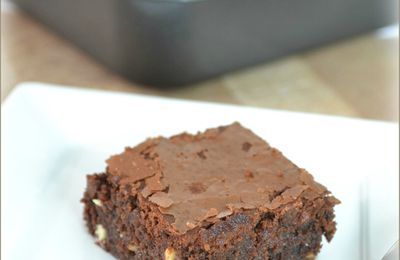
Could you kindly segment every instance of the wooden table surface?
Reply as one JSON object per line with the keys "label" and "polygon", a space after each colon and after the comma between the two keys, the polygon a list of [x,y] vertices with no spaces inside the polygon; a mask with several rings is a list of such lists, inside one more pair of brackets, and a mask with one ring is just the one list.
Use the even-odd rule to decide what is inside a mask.
{"label": "wooden table surface", "polygon": [[203,83],[169,90],[155,90],[130,82],[109,70],[74,46],[14,7],[7,4],[6,8],[2,8],[1,19],[1,98],[2,102],[17,84],[24,81],[38,81],[90,88],[139,93],[195,100],[202,100],[251,106],[357,117],[398,122],[399,112],[399,61],[398,36],[382,33],[372,33],[358,36],[310,51],[286,57],[241,71],[225,75]]}

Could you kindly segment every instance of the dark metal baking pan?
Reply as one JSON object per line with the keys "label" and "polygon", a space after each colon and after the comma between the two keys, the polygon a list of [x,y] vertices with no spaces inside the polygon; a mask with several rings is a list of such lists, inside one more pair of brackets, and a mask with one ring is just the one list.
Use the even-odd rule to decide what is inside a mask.
{"label": "dark metal baking pan", "polygon": [[216,76],[229,71],[238,69],[297,51],[306,49],[386,25],[395,21],[396,0],[205,0],[191,1],[157,0],[14,0],[20,7],[37,18],[111,68],[136,82],[156,86],[172,86],[186,84]]}

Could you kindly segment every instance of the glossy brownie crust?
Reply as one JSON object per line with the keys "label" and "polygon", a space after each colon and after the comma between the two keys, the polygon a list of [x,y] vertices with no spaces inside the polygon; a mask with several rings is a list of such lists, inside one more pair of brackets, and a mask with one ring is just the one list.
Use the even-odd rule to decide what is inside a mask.
{"label": "glossy brownie crust", "polygon": [[[109,160],[109,164],[105,173],[87,176],[87,189],[82,200],[85,206],[84,215],[89,231],[97,240],[97,244],[114,255],[117,259],[165,259],[169,260],[186,259],[314,259],[321,247],[322,235],[330,242],[335,231],[334,213],[333,208],[339,202],[322,186],[308,180],[307,190],[298,192],[298,186],[290,187],[288,179],[282,180],[287,182],[284,188],[269,194],[268,200],[272,202],[266,206],[253,207],[245,204],[238,206],[229,206],[229,212],[222,214],[208,214],[204,218],[194,224],[187,222],[188,227],[183,230],[174,226],[178,222],[179,218],[184,219],[183,215],[179,215],[179,208],[174,210],[173,204],[153,199],[149,191],[143,192],[146,185],[145,178],[134,182],[123,182],[123,176],[112,173],[113,162]],[[168,194],[174,183],[169,179],[171,183],[162,185],[163,192]],[[236,124],[228,127],[238,128],[233,132],[244,128]],[[188,138],[186,134],[175,138]],[[301,169],[297,174],[307,174]],[[247,178],[251,175],[246,172],[243,176]],[[171,212],[166,212],[167,208],[172,208]],[[219,134],[212,131],[212,136]],[[122,161],[118,156],[117,161]],[[240,189],[235,192],[240,193]]]}

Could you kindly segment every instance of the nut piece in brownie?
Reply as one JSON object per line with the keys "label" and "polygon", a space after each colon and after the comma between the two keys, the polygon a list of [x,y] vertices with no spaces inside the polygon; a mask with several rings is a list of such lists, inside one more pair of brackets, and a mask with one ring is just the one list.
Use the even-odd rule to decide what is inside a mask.
{"label": "nut piece in brownie", "polygon": [[195,135],[185,133],[168,138],[161,137],[148,140],[133,148],[126,148],[124,152],[108,159],[105,173],[91,175],[87,176],[87,189],[82,200],[84,204],[84,218],[91,234],[96,237],[98,244],[119,259],[313,259],[320,250],[322,235],[330,242],[335,232],[334,206],[339,203],[324,186],[314,181],[312,176],[306,171],[298,167],[286,158],[276,149],[237,122],[228,126],[211,129]]}

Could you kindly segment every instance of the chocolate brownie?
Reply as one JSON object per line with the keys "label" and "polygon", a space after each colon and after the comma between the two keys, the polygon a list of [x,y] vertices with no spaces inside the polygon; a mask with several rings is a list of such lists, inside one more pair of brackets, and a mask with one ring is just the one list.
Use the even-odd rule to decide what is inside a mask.
{"label": "chocolate brownie", "polygon": [[298,167],[282,155],[283,154],[237,122],[231,125],[208,130],[195,135],[185,133],[168,138],[153,138],[108,159],[106,171],[100,174],[95,174],[87,176],[87,189],[82,200],[84,204],[84,215],[90,234],[96,237],[96,243],[119,259],[285,259],[313,259],[320,250],[322,235],[330,242],[335,232],[334,212],[333,207],[340,202],[322,185],[314,181],[312,176],[305,170]]}

